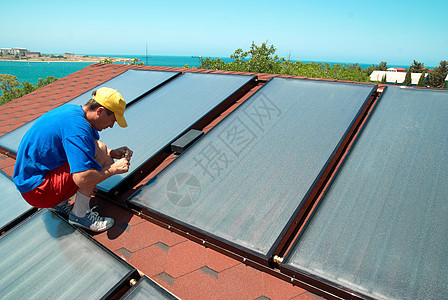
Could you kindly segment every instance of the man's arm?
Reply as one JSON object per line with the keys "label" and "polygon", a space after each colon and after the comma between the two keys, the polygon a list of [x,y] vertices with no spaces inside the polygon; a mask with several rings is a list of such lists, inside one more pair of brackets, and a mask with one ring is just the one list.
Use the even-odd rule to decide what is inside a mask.
{"label": "man's arm", "polygon": [[121,158],[109,166],[104,167],[101,171],[95,169],[91,169],[84,171],[73,173],[72,176],[74,182],[78,187],[80,192],[86,195],[91,195],[93,192],[96,185],[115,174],[119,174],[126,173],[129,169],[129,160],[126,158]]}

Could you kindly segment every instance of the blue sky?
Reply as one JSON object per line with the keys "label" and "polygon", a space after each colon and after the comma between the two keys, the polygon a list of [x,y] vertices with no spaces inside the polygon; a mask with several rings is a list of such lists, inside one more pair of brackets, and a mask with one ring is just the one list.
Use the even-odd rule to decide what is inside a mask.
{"label": "blue sky", "polygon": [[238,48],[249,50],[252,41],[259,45],[266,41],[275,46],[279,56],[306,61],[321,61],[376,64],[384,60],[390,65],[411,65],[414,59],[428,66],[437,66],[441,60],[448,60],[448,19],[446,15],[446,4],[445,0],[418,1],[414,0],[400,1],[350,1],[282,1],[247,0],[243,1],[185,1],[177,0],[155,1],[148,0],[108,1],[83,0],[73,1],[2,1],[0,12],[0,48],[22,47],[48,54],[61,54],[67,52],[78,54],[145,55],[146,44],[151,55],[194,55],[228,57]]}

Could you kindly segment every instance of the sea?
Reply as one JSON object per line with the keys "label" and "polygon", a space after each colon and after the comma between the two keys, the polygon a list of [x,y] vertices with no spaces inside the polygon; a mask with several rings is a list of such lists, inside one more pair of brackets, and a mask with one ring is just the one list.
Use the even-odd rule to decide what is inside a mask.
{"label": "sea", "polygon": [[[57,78],[61,78],[67,76],[88,66],[96,62],[38,62],[16,61],[0,61],[0,74],[9,74],[17,77],[18,82],[26,81],[35,85],[41,77],[44,79],[49,76],[53,76]],[[146,65],[174,67],[184,67],[186,64],[191,67],[195,67],[200,65],[200,61],[198,57],[186,56],[148,56],[116,55],[88,55],[90,56],[109,57],[138,58]]]}
{"label": "sea", "polygon": [[[53,76],[59,79],[60,78],[67,76],[88,66],[95,62],[38,62],[16,61],[0,61],[0,74],[9,74],[17,77],[19,83],[25,81],[36,85],[39,79],[40,78],[44,79],[49,76]],[[190,67],[196,67],[200,65],[200,60],[198,56],[175,56],[153,55],[144,56],[126,55],[90,55],[88,56],[109,57],[135,58],[139,59],[146,65],[173,67],[183,67],[187,65]],[[368,68],[371,64],[358,64],[363,68]],[[226,61],[230,61],[230,58],[226,57],[221,57],[222,60]],[[394,66],[397,67],[402,67],[407,68],[410,66]],[[330,64],[336,64],[336,62],[330,62]],[[353,64],[351,63],[340,63],[343,64]],[[311,61],[302,61],[305,63]]]}

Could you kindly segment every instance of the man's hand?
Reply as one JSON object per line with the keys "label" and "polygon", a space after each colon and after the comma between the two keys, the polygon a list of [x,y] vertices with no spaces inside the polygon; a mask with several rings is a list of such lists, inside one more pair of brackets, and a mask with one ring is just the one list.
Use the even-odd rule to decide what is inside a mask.
{"label": "man's hand", "polygon": [[123,157],[114,162],[110,167],[111,170],[113,174],[120,174],[125,173],[129,171],[129,164],[130,166],[129,160],[125,157]]}
{"label": "man's hand", "polygon": [[[92,194],[94,187],[101,182],[106,179],[113,175],[125,173],[129,171],[129,167],[130,163],[127,158],[123,157],[115,161],[111,166],[105,167],[100,171],[95,169],[91,169],[84,171],[73,173],[72,176],[73,180],[77,186],[85,191],[84,194]],[[89,189],[88,193],[86,189]]]}
{"label": "man's hand", "polygon": [[113,158],[116,159],[126,158],[129,162],[134,152],[127,147],[125,146],[110,151],[109,155]]}
{"label": "man's hand", "polygon": [[72,175],[73,180],[83,194],[88,195],[92,194],[96,185],[113,175],[125,173],[129,171],[130,162],[133,152],[127,147],[122,147],[112,150],[106,147],[104,143],[97,141],[97,150],[102,155],[98,155],[105,158],[100,161],[103,161],[99,164],[102,165],[102,170],[92,169],[87,170],[74,173]]}

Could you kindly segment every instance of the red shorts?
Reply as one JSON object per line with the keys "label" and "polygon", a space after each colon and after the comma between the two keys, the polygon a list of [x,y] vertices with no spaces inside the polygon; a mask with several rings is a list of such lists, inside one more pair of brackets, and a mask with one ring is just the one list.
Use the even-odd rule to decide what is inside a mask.
{"label": "red shorts", "polygon": [[23,198],[31,205],[38,208],[47,208],[55,206],[68,199],[76,193],[78,189],[77,185],[74,182],[70,173],[70,168],[68,163],[66,163],[61,166],[49,172],[42,183],[34,189],[26,193],[22,194]]}

